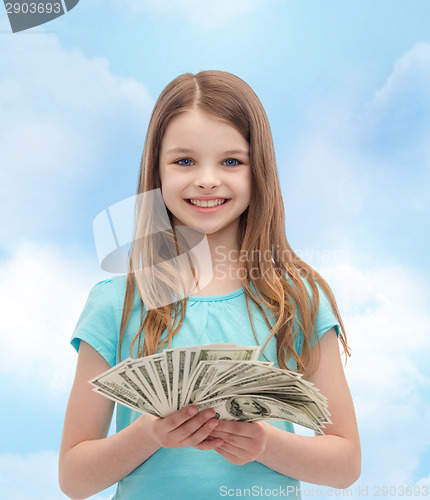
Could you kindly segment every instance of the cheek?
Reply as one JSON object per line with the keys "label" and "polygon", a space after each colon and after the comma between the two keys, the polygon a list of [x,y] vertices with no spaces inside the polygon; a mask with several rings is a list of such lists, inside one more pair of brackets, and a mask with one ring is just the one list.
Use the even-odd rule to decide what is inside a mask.
{"label": "cheek", "polygon": [[174,183],[170,180],[168,176],[167,177],[163,176],[164,177],[160,177],[161,185],[161,190],[163,194],[163,196],[168,196],[170,197],[173,193],[174,187]]}
{"label": "cheek", "polygon": [[251,192],[250,187],[246,185],[242,185],[242,187],[240,191],[240,196],[243,202],[244,207],[245,206],[248,206],[250,202],[251,198]]}
{"label": "cheek", "polygon": [[240,190],[242,197],[250,201],[251,193],[251,173],[249,172],[248,171],[247,175],[242,178],[238,184],[240,186]]}
{"label": "cheek", "polygon": [[161,191],[164,202],[166,206],[170,211],[170,212],[175,213],[179,209],[182,202],[181,191],[176,183],[166,180],[161,187]]}

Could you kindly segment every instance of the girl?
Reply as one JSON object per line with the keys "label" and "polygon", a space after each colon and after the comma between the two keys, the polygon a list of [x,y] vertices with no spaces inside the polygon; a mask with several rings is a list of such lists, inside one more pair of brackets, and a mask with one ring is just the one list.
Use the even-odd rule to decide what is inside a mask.
{"label": "girl", "polygon": [[[79,351],[76,373],[66,414],[59,463],[60,487],[70,498],[85,498],[118,482],[114,500],[171,499],[212,499],[228,495],[244,496],[269,489],[273,495],[301,498],[299,480],[344,489],[359,479],[361,464],[361,452],[354,408],[341,363],[338,338],[349,356],[343,324],[332,292],[322,277],[293,252],[285,236],[284,210],[269,123],[259,98],[241,78],[219,70],[180,75],[164,89],[155,105],[148,128],[139,176],[138,194],[160,189],[178,248],[177,230],[185,226],[198,228],[206,235],[213,271],[210,283],[174,303],[160,303],[158,307],[144,308],[151,294],[142,286],[136,261],[155,260],[159,247],[150,247],[152,238],[135,239],[130,251],[129,273],[97,283],[91,291],[72,338],[72,345]],[[213,409],[200,412],[194,404],[163,418],[138,413],[118,404],[116,417],[117,433],[106,438],[115,403],[93,392],[88,381],[125,357],[149,356],[165,348],[230,341],[242,345],[261,345],[265,360],[273,361],[277,367],[301,371],[328,399],[332,423],[326,427],[324,436],[296,436],[292,424],[282,421],[224,421],[215,419]],[[160,265],[160,279],[174,290],[174,269]],[[217,200],[215,207],[208,207],[208,200]]]}

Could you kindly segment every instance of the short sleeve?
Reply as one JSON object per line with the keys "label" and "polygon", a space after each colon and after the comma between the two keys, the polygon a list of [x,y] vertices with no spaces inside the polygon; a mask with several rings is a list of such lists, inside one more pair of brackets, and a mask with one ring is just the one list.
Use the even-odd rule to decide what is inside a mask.
{"label": "short sleeve", "polygon": [[[315,282],[318,290],[319,298],[319,305],[315,323],[316,331],[316,337],[312,334],[309,339],[309,347],[312,348],[319,341],[326,331],[334,327],[337,336],[339,339],[340,331],[340,325],[334,313],[329,300],[319,284]],[[299,327],[299,332],[296,338],[296,351],[300,356],[303,346],[303,333]],[[305,285],[312,300],[313,294],[310,285],[304,280]],[[300,315],[297,311],[297,315],[300,321]],[[294,322],[297,327],[298,327],[298,323]]]}
{"label": "short sleeve", "polygon": [[74,348],[79,352],[80,341],[83,340],[92,346],[96,351],[100,353],[111,367],[116,363],[118,338],[119,334],[119,301],[117,292],[113,281],[109,279],[99,282],[91,289],[72,336],[71,343]]}
{"label": "short sleeve", "polygon": [[[323,336],[323,334],[334,326],[338,339],[340,334],[340,326],[338,320],[337,320],[330,303],[326,295],[318,283],[316,283],[318,289],[319,295],[319,307],[316,319],[316,328],[318,340]],[[315,339],[311,337],[311,347],[315,344]]]}

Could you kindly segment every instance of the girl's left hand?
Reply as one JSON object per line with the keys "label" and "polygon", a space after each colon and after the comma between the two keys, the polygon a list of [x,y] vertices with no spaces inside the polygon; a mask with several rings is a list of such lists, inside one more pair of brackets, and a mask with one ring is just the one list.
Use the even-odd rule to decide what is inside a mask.
{"label": "girl's left hand", "polygon": [[255,460],[264,452],[267,443],[270,425],[263,421],[250,422],[246,422],[219,420],[218,426],[205,440],[194,448],[205,450],[205,442],[216,438],[220,438],[225,442],[214,450],[232,463],[238,465],[242,465]]}

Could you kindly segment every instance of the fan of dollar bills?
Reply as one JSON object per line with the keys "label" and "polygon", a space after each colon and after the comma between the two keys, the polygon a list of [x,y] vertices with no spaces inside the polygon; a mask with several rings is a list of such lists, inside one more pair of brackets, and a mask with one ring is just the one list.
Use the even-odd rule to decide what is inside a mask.
{"label": "fan of dollar bills", "polygon": [[209,408],[215,409],[217,418],[228,420],[250,421],[263,420],[286,420],[322,433],[326,423],[330,423],[327,400],[313,384],[303,379],[301,374],[274,367],[272,363],[257,360],[262,346],[239,346],[235,344],[218,343],[206,345],[171,348],[157,354],[136,359],[128,358],[90,381],[95,386],[93,390],[116,402],[134,410],[160,417],[164,417],[190,404],[196,405],[200,411]]}

